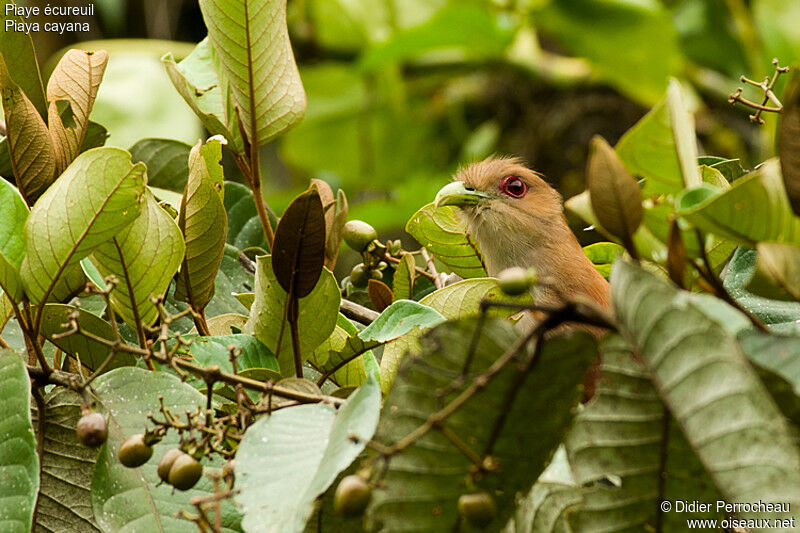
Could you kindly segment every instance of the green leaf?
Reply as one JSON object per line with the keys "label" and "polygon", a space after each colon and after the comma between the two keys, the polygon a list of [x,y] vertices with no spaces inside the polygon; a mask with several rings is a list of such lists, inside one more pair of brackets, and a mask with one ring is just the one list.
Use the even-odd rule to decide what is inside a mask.
{"label": "green leaf", "polygon": [[693,118],[684,105],[681,84],[674,78],[670,80],[667,92],[666,101],[675,148],[681,170],[682,182],[686,188],[698,187],[702,182],[697,167],[697,143]]}
{"label": "green leaf", "polygon": [[[82,414],[81,408],[83,401],[78,393],[58,386],[45,395],[44,442],[44,456],[35,521],[37,530],[79,533],[100,531],[94,519],[90,492],[92,477],[99,450],[85,446],[77,438],[75,427]],[[38,413],[34,405],[32,412],[32,421],[37,429]]]}
{"label": "green leaf", "polygon": [[744,290],[755,273],[757,258],[756,250],[738,248],[734,254],[725,270],[726,275],[723,280],[724,286],[729,293],[743,306],[771,327],[772,331],[787,333],[800,332],[797,328],[797,324],[800,319],[800,303],[772,300],[754,295]]}
{"label": "green leaf", "polygon": [[427,248],[437,259],[455,273],[465,278],[482,277],[486,276],[486,267],[477,243],[469,236],[467,229],[456,208],[448,206],[437,208],[432,204],[427,204],[414,214],[408,222],[405,229],[410,234],[423,246]]}
{"label": "green leaf", "polygon": [[[56,339],[56,335],[70,330],[69,323],[70,314],[77,311],[80,330],[109,341],[114,341],[114,330],[110,323],[89,312],[70,305],[58,304],[46,304],[42,316],[41,332],[43,336],[64,352],[74,357],[79,358],[81,363],[90,369],[97,369],[110,353],[111,349],[107,346],[81,333],[77,333],[64,337]],[[108,365],[107,369],[135,365],[136,358],[131,354],[124,352],[118,352]]]}
{"label": "green leaf", "polygon": [[2,402],[4,414],[0,421],[0,479],[4,480],[0,488],[0,529],[10,533],[32,531],[34,510],[39,486],[39,465],[34,434],[30,416],[30,380],[22,360],[16,352],[9,350],[0,350],[0,402]]}
{"label": "green leaf", "polygon": [[47,127],[42,117],[23,91],[12,79],[2,58],[0,58],[0,87],[7,133],[11,164],[18,187],[29,205],[52,183],[55,176],[55,153]]}
{"label": "green leaf", "polygon": [[474,379],[492,368],[499,368],[478,394],[473,394],[442,423],[479,457],[490,455],[499,465],[498,471],[470,479],[470,471],[476,466],[448,439],[435,429],[425,434],[391,459],[381,487],[376,491],[367,516],[373,526],[381,523],[383,532],[407,530],[409,523],[419,532],[452,531],[459,522],[457,500],[461,494],[484,490],[494,495],[498,510],[497,516],[487,530],[498,531],[514,510],[516,492],[528,490],[540,474],[571,424],[573,410],[578,403],[584,373],[596,355],[593,342],[587,333],[546,340],[534,370],[520,376],[520,366],[531,354],[525,351],[520,359],[500,366],[518,338],[513,326],[503,319],[491,318],[484,323],[466,380],[460,379],[478,319],[447,322],[433,329],[423,340],[425,348],[419,356],[405,359],[385,403],[376,439],[385,446],[397,443],[472,385]]}
{"label": "green leaf", "polygon": [[64,54],[53,71],[47,84],[48,116],[48,127],[55,156],[56,174],[61,174],[64,170],[77,156],[86,136],[90,115],[108,60],[108,53],[103,50],[89,52],[72,48]]}
{"label": "green leaf", "polygon": [[187,186],[183,196],[178,224],[183,234],[186,246],[184,259],[176,283],[175,298],[189,303],[197,311],[202,311],[214,296],[215,278],[220,267],[225,248],[225,240],[227,232],[227,218],[223,202],[223,177],[221,164],[222,140],[218,138],[211,138],[204,145],[201,140],[192,148],[189,158],[189,174]]}
{"label": "green leaf", "polygon": [[273,270],[276,278],[281,287],[291,298],[301,298],[307,296],[315,287],[322,272],[325,259],[325,218],[319,193],[314,187],[297,197],[285,211],[275,233],[272,257]]}
{"label": "green leaf", "polygon": [[168,139],[158,139],[151,138],[140,140],[130,148],[131,157],[133,162],[143,162],[147,165],[148,185],[180,193],[184,191],[188,178],[188,163],[191,146],[179,141]]}
{"label": "green leaf", "polygon": [[216,71],[211,44],[208,37],[201,41],[187,57],[177,64],[171,52],[166,54],[162,59],[170,79],[177,91],[198,117],[207,130],[213,135],[223,135],[231,144],[231,149],[236,152],[243,152],[244,144],[235,115],[228,117],[220,81]]}
{"label": "green leaf", "polygon": [[762,242],[757,245],[757,260],[755,273],[745,289],[758,296],[779,300],[790,301],[800,301],[800,248],[794,245],[770,242]]}
{"label": "green leaf", "polygon": [[708,156],[699,156],[696,163],[701,166],[707,166],[719,171],[723,176],[727,182],[731,183],[744,175],[748,172],[742,167],[740,159],[727,159],[722,157]]}
{"label": "green leaf", "polygon": [[400,262],[396,267],[393,279],[393,294],[395,300],[411,299],[413,296],[414,281],[416,276],[416,263],[413,255],[408,252],[403,252],[401,258]]}
{"label": "green leaf", "polygon": [[610,0],[602,2],[587,0],[556,0],[538,5],[532,14],[532,19],[543,32],[572,54],[585,57],[591,61],[594,73],[634,100],[650,105],[659,99],[666,87],[668,77],[679,72],[681,57],[677,35],[669,12],[658,2],[633,2],[622,0]]}
{"label": "green leaf", "polygon": [[[157,463],[166,451],[178,445],[178,434],[170,431],[163,440],[154,446],[153,459],[139,468],[127,468],[118,462],[117,455],[121,443],[133,434],[140,433],[145,426],[148,412],[158,413],[160,396],[164,397],[164,405],[174,413],[189,411],[193,412],[205,405],[205,398],[201,393],[168,373],[150,372],[136,368],[120,368],[100,376],[93,384],[93,388],[108,416],[109,437],[97,460],[91,488],[94,517],[103,531],[139,530],[143,531],[196,532],[196,527],[192,522],[174,517],[178,509],[191,509],[190,500],[195,497],[207,497],[214,492],[212,480],[203,477],[194,488],[187,491],[174,491],[169,485],[161,483],[156,472]],[[225,532],[240,531],[239,525],[240,517],[231,504],[222,502],[222,525]],[[215,456],[210,465],[208,459],[203,459],[204,471],[219,471],[223,462]]]}
{"label": "green leaf", "polygon": [[[286,0],[251,0],[244,2],[237,0],[200,0],[200,7],[208,30],[209,40],[219,62],[219,74],[224,96],[237,111],[250,143],[261,146],[302,120],[306,105],[306,98],[293,56],[286,25]],[[228,115],[228,128],[233,129],[232,117]]]}
{"label": "green leaf", "polygon": [[624,254],[624,249],[616,243],[608,242],[598,242],[582,248],[584,253],[590,260],[598,271],[608,280],[612,263],[620,256]]}
{"label": "green leaf", "polygon": [[247,186],[238,183],[226,181],[224,185],[224,203],[228,219],[228,231],[226,239],[227,243],[241,250],[253,247],[257,247],[267,250],[267,244],[251,191]]}
{"label": "green leaf", "polygon": [[613,235],[618,238],[629,247],[633,247],[632,238],[642,221],[643,215],[641,193],[637,182],[633,176],[629,174],[615,152],[601,136],[595,136],[592,140],[587,167],[587,185],[593,210],[600,224]]}
{"label": "green leaf", "polygon": [[315,499],[332,485],[338,474],[349,466],[364,449],[377,428],[380,409],[380,390],[375,380],[367,380],[338,411],[327,405],[303,405],[278,411],[260,420],[249,428],[238,449],[235,470],[238,490],[236,501],[242,505],[244,513],[243,525],[246,530],[282,533],[302,532],[312,511]]}
{"label": "green leaf", "polygon": [[[619,260],[612,269],[612,295],[617,319],[652,376],[653,382],[661,397],[726,500],[734,502],[774,501],[789,502],[793,508],[800,502],[800,472],[797,467],[800,456],[788,424],[746,358],[735,338],[688,301],[685,294],[638,267]],[[742,513],[740,518],[777,517],[775,513]]]}
{"label": "green leaf", "polygon": [[[449,320],[477,315],[480,311],[480,303],[483,299],[519,303],[532,303],[532,298],[527,294],[515,297],[509,297],[502,292],[494,278],[475,278],[460,281],[437,290],[425,296],[419,303],[435,309]],[[488,313],[498,316],[509,316],[515,313],[515,310],[495,309]]]}
{"label": "green leaf", "polygon": [[782,182],[778,161],[769,159],[756,171],[734,182],[730,189],[724,191],[706,184],[700,187],[684,191],[676,200],[677,212],[697,228],[744,245],[752,246],[761,241],[773,241],[800,244],[800,219],[793,214]]}
{"label": "green leaf", "polygon": [[268,369],[279,373],[279,368],[274,355],[265,345],[253,336],[242,334],[231,334],[208,337],[194,337],[188,350],[195,361],[202,366],[218,365],[223,372],[233,373],[233,369],[230,359],[229,345],[242,350],[236,359],[238,370],[259,369]]}
{"label": "green leaf", "polygon": [[565,442],[570,465],[577,485],[582,487],[582,501],[569,516],[575,531],[610,531],[643,530],[684,531],[687,518],[725,518],[713,509],[711,513],[663,513],[658,507],[662,500],[712,502],[722,499],[710,477],[682,434],[678,425],[666,410],[649,376],[648,369],[635,360],[626,342],[616,335],[606,340],[601,349],[602,366],[595,397],[576,417],[574,425]]}
{"label": "green leaf", "polygon": [[785,90],[783,101],[783,109],[780,118],[777,135],[777,151],[780,159],[781,171],[786,191],[795,214],[800,215],[800,73],[795,70]]}
{"label": "green leaf", "polygon": [[0,14],[0,21],[3,25],[4,31],[0,36],[0,55],[5,62],[9,71],[14,73],[14,80],[28,97],[40,116],[45,117],[47,113],[47,106],[44,89],[31,33],[8,31],[6,21],[11,20],[17,23],[23,22],[21,18],[12,13],[7,13],[4,8]]}
{"label": "green leaf", "polygon": [[19,269],[25,253],[25,244],[23,234],[23,229],[28,216],[28,208],[18,191],[7,180],[0,179],[0,287],[5,294],[14,301],[19,302],[23,295],[23,286],[20,278]]}
{"label": "green leaf", "polygon": [[110,295],[114,310],[132,327],[136,328],[139,323],[150,326],[158,319],[158,311],[151,298],[163,296],[184,257],[185,247],[180,230],[171,216],[160,207],[148,189],[145,193],[145,205],[137,219],[109,241],[102,244],[95,250],[92,256],[97,267],[104,277],[113,275],[120,281]]}
{"label": "green leaf", "polygon": [[34,205],[26,223],[25,234],[27,253],[21,265],[21,273],[27,296],[36,303],[46,300],[52,294],[60,277],[107,240],[115,236],[137,218],[145,201],[144,192],[146,179],[144,164],[131,165],[129,153],[115,148],[96,148],[80,155]]}
{"label": "green leaf", "polygon": [[[277,353],[281,372],[286,377],[294,374],[294,364],[290,336],[286,330],[281,337],[281,328],[283,328],[286,293],[279,285],[272,268],[272,262],[270,256],[259,256],[256,261],[255,298],[245,330],[263,342],[273,353]],[[298,327],[300,334],[300,346],[303,360],[308,359],[315,348],[331,335],[334,329],[339,311],[340,293],[334,275],[325,268],[315,287],[308,296],[299,299]],[[277,344],[280,337],[281,345]]]}
{"label": "green leaf", "polygon": [[652,194],[664,194],[675,193],[684,188],[681,173],[681,164],[679,160],[667,105],[662,101],[655,106],[635,125],[622,136],[615,148],[628,170],[635,176],[645,178],[642,194],[646,197]]}

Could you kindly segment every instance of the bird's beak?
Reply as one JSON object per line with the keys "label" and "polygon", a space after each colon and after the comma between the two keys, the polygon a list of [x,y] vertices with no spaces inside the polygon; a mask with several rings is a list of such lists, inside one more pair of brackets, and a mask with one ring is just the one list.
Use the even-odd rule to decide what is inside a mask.
{"label": "bird's beak", "polygon": [[435,198],[435,207],[448,206],[458,206],[475,205],[485,199],[490,198],[490,195],[473,189],[468,189],[462,181],[454,181],[443,187],[437,194]]}

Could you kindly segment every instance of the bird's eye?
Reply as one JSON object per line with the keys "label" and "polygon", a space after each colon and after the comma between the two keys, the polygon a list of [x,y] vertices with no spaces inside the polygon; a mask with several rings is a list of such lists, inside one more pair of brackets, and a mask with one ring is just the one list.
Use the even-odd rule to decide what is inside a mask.
{"label": "bird's eye", "polygon": [[507,176],[501,179],[499,186],[501,192],[513,198],[520,198],[524,197],[528,190],[528,186],[521,178],[511,175],[513,176]]}

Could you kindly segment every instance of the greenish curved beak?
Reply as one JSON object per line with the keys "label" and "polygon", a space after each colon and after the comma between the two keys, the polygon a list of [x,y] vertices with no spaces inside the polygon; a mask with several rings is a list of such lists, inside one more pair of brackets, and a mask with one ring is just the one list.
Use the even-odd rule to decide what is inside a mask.
{"label": "greenish curved beak", "polygon": [[462,181],[454,181],[443,187],[437,194],[435,198],[435,207],[448,206],[460,206],[473,205],[477,204],[483,200],[491,197],[489,194],[466,188]]}

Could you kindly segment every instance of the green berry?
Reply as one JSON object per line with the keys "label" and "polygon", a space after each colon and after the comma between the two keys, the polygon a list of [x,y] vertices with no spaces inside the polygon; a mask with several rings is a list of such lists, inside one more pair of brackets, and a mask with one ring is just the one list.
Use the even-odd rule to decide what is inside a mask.
{"label": "green berry", "polygon": [[497,513],[496,505],[491,495],[485,492],[462,495],[458,501],[458,507],[460,515],[472,526],[481,529],[486,528],[493,520]]}
{"label": "green berry", "polygon": [[90,447],[99,447],[106,441],[108,433],[105,417],[101,413],[95,412],[89,412],[80,418],[76,426],[76,433],[80,442],[84,445]]}
{"label": "green berry", "polygon": [[343,229],[343,239],[352,249],[358,252],[362,252],[366,250],[370,243],[377,238],[377,234],[374,228],[365,222],[357,220],[351,220],[346,223]]}
{"label": "green berry", "polygon": [[510,296],[515,296],[523,294],[528,291],[536,283],[537,279],[534,269],[524,269],[520,267],[510,267],[500,272],[497,277],[498,284],[503,293]]}
{"label": "green berry", "polygon": [[169,482],[169,473],[176,459],[185,453],[178,448],[174,448],[167,451],[163,456],[157,467],[157,472],[160,479],[165,482]]}
{"label": "green berry", "polygon": [[349,475],[342,479],[336,489],[334,496],[334,509],[339,513],[345,516],[350,517],[360,516],[366,508],[371,498],[371,488],[361,476],[355,475]]}
{"label": "green berry", "polygon": [[167,482],[177,489],[183,491],[188,490],[195,485],[202,475],[202,464],[189,454],[184,453],[175,459],[170,469]]}
{"label": "green berry", "polygon": [[125,466],[131,468],[139,467],[147,462],[151,457],[153,453],[153,448],[145,443],[144,434],[136,434],[127,439],[121,446],[118,455],[120,462]]}

